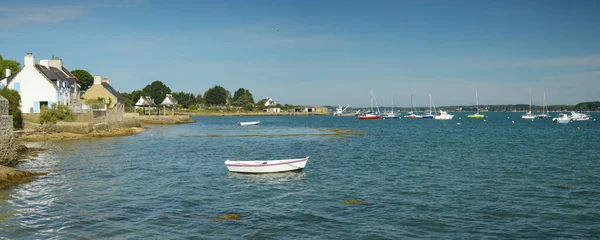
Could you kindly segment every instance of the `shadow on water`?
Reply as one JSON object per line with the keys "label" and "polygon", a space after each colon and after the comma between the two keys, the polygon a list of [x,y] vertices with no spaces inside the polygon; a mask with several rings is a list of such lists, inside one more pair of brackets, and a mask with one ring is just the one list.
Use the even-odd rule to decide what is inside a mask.
{"label": "shadow on water", "polygon": [[235,173],[230,172],[226,175],[230,179],[240,180],[255,183],[278,184],[295,181],[302,180],[307,178],[306,172],[302,171],[291,171],[289,172],[275,173],[257,174]]}

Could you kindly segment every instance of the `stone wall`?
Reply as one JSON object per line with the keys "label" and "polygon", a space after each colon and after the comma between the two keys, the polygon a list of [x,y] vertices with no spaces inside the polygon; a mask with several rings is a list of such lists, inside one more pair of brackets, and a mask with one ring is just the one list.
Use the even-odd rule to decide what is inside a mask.
{"label": "stone wall", "polygon": [[0,95],[0,165],[10,164],[17,159],[16,149],[15,146],[16,146],[15,141],[13,134],[13,129],[12,116],[8,114],[8,101]]}
{"label": "stone wall", "polygon": [[173,115],[169,116],[157,115],[152,115],[148,116],[139,116],[142,123],[149,124],[172,124],[189,123],[194,122],[190,117],[189,115]]}
{"label": "stone wall", "polygon": [[140,127],[140,117],[138,113],[124,113],[123,118],[123,126],[126,127]]}

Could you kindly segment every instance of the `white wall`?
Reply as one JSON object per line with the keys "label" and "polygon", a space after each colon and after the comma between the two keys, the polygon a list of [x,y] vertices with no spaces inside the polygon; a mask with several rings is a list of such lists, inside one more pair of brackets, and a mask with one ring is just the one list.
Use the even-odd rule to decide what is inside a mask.
{"label": "white wall", "polygon": [[37,71],[33,65],[26,65],[20,72],[11,82],[9,85],[9,89],[14,89],[14,83],[20,83],[21,107],[21,111],[24,113],[30,113],[31,109],[34,108],[34,102],[47,101],[53,103],[58,103],[57,91],[53,84],[45,78],[42,74]]}

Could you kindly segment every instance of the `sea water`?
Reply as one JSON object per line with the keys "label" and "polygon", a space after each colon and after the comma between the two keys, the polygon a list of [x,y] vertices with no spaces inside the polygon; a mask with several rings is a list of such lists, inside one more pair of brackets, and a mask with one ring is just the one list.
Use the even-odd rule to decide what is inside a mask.
{"label": "sea water", "polygon": [[[600,122],[593,121],[565,124],[553,124],[550,119],[522,120],[519,113],[486,113],[486,119],[466,119],[467,113],[456,113],[453,120],[412,119],[359,121],[356,117],[196,117],[193,124],[153,127],[135,136],[45,143],[41,144],[49,151],[20,165],[22,169],[50,173],[31,182],[0,191],[0,239],[181,239],[386,239],[419,238],[600,238]],[[228,173],[224,160],[262,160],[296,158],[311,156],[303,172],[256,175]],[[258,126],[236,126],[237,121],[262,121]],[[225,214],[239,214],[240,220],[219,220]],[[345,200],[362,200],[366,205],[345,205]]]}

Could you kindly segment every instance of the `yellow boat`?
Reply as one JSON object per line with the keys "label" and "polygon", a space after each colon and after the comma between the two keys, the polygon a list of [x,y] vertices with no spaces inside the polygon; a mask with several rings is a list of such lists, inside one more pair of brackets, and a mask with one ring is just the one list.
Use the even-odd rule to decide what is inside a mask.
{"label": "yellow boat", "polygon": [[476,113],[472,115],[468,115],[467,118],[481,119],[485,118],[485,115],[481,114],[480,115],[479,109],[478,96],[477,89],[475,89],[476,93],[476,101],[477,113]]}
{"label": "yellow boat", "polygon": [[472,115],[469,115],[466,117],[471,118],[481,119],[485,117],[482,113],[481,115],[479,112]]}

